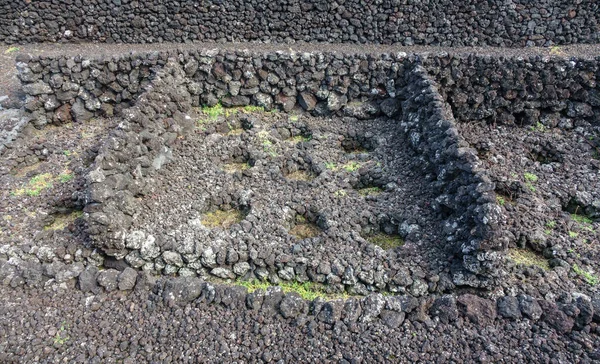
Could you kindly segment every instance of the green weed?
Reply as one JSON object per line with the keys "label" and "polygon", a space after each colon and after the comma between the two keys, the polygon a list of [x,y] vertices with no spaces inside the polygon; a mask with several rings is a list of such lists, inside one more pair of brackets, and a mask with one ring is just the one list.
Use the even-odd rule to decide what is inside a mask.
{"label": "green weed", "polygon": [[359,194],[365,196],[377,195],[381,193],[382,191],[382,189],[378,187],[367,187],[369,188],[365,188],[358,190],[358,192]]}
{"label": "green weed", "polygon": [[217,118],[225,113],[225,111],[221,103],[219,103],[211,107],[208,106],[202,107],[201,112],[208,117],[213,120],[217,119]]}
{"label": "green weed", "polygon": [[9,54],[17,51],[21,49],[20,48],[15,46],[11,46],[13,47],[10,47],[6,50],[5,50],[4,54]]}
{"label": "green weed", "polygon": [[547,260],[541,256],[532,251],[527,249],[514,248],[508,250],[507,254],[508,258],[517,264],[528,266],[535,266],[539,267],[544,270],[549,270],[550,266]]}
{"label": "green weed", "polygon": [[576,264],[574,264],[572,268],[575,273],[584,279],[588,284],[592,286],[596,286],[599,282],[599,278],[591,273],[581,268]]}
{"label": "green weed", "polygon": [[385,250],[392,249],[403,245],[404,243],[403,239],[398,235],[390,235],[383,233],[378,233],[367,237],[366,241],[367,240],[372,244],[379,246]]}
{"label": "green weed", "polygon": [[556,226],[556,221],[552,220],[551,220],[546,223],[546,227],[550,228],[551,229],[555,228]]}
{"label": "green weed", "polygon": [[326,169],[331,170],[336,170],[337,168],[336,163],[334,162],[325,162],[325,165]]}
{"label": "green weed", "polygon": [[[312,301],[318,298],[321,298],[325,300],[344,299],[349,297],[347,293],[335,294],[331,294],[326,292],[325,286],[311,282],[286,282],[284,281],[275,286],[280,286],[284,293],[288,293],[295,292],[302,298],[309,301]],[[247,281],[242,280],[238,280],[234,283],[247,288],[249,293],[253,292],[257,290],[262,290],[266,291],[269,287],[274,286],[268,282],[255,279]]]}
{"label": "green weed", "polygon": [[338,190],[333,194],[337,197],[343,197],[347,196],[347,192],[345,190],[341,189],[339,190]]}
{"label": "green weed", "polygon": [[575,232],[571,231],[568,232],[570,238],[575,239],[573,238],[577,238],[579,234]]}
{"label": "green weed", "polygon": [[70,338],[67,334],[67,331],[68,327],[64,321],[63,321],[53,340],[55,345],[62,345],[66,343]]}
{"label": "green weed", "polygon": [[58,176],[58,179],[60,183],[65,183],[70,181],[74,179],[74,175],[73,173],[69,171],[65,171]]}
{"label": "green weed", "polygon": [[351,162],[346,163],[342,168],[348,172],[353,172],[358,170],[361,166],[361,164],[355,161],[351,161]]}
{"label": "green weed", "polygon": [[53,187],[53,178],[52,174],[48,173],[44,173],[36,176],[30,179],[30,180],[24,188],[18,189],[12,192],[12,196],[19,196],[26,195],[32,197],[36,197],[40,195],[43,190]]}
{"label": "green weed", "polygon": [[524,176],[526,183],[525,183],[528,188],[533,192],[537,191],[536,190],[536,187],[532,184],[537,182],[539,178],[538,177],[538,176],[532,173],[527,172],[523,174],[525,175]]}
{"label": "green weed", "polygon": [[497,202],[500,206],[504,206],[506,202],[505,198],[501,196],[497,195],[496,198]]}

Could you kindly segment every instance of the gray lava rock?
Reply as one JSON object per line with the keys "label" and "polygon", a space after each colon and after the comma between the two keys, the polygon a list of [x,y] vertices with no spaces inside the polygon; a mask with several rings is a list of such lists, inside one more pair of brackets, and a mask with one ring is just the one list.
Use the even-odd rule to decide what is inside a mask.
{"label": "gray lava rock", "polygon": [[100,272],[97,278],[98,284],[104,288],[108,292],[115,291],[118,287],[117,279],[120,272],[114,269],[109,269]]}
{"label": "gray lava rock", "polygon": [[542,314],[542,309],[537,300],[530,296],[526,295],[519,295],[517,298],[519,302],[519,308],[523,315],[528,318],[535,321],[539,320]]}
{"label": "gray lava rock", "polygon": [[301,92],[298,97],[298,101],[300,105],[304,110],[311,111],[315,109],[317,101],[313,94],[309,94],[311,93]]}
{"label": "gray lava rock", "polygon": [[124,270],[121,273],[118,277],[118,288],[123,291],[126,290],[130,290],[134,288],[136,284],[137,276],[138,276],[137,271],[129,267]]}
{"label": "gray lava rock", "polygon": [[91,119],[93,117],[93,113],[87,110],[84,103],[81,99],[78,98],[73,105],[71,109],[71,113],[75,121],[80,122],[84,122]]}
{"label": "gray lava rock", "polygon": [[362,300],[362,314],[360,318],[360,322],[365,323],[371,322],[377,318],[384,307],[386,302],[384,296],[379,293],[375,293],[377,294],[372,294]]}
{"label": "gray lava rock", "polygon": [[585,297],[576,297],[575,303],[580,312],[575,319],[575,327],[578,329],[583,329],[587,325],[591,323],[594,315],[594,309],[593,305],[591,301]]}
{"label": "gray lava rock", "polygon": [[98,270],[95,266],[89,266],[79,274],[78,283],[80,290],[86,293],[89,292],[97,293],[99,289],[97,280]]}
{"label": "gray lava rock", "polygon": [[250,269],[251,268],[249,263],[245,262],[240,262],[233,265],[233,271],[236,275],[240,276],[244,276]]}
{"label": "gray lava rock", "polygon": [[388,98],[381,103],[380,106],[381,111],[389,117],[393,117],[399,111],[401,107],[401,103],[398,99],[394,98]]}
{"label": "gray lava rock", "polygon": [[337,301],[330,301],[324,302],[320,310],[317,315],[317,319],[322,322],[329,324],[333,324],[337,321],[340,320],[344,303],[341,301],[335,300]]}
{"label": "gray lava rock", "polygon": [[203,282],[199,278],[193,277],[179,277],[168,280],[165,284],[163,292],[163,298],[165,301],[182,302],[191,302],[201,295],[203,287]]}
{"label": "gray lava rock", "polygon": [[399,327],[404,321],[406,313],[402,312],[398,312],[385,309],[381,311],[380,316],[383,323],[389,327],[393,329],[395,329]]}
{"label": "gray lava rock", "polygon": [[295,318],[299,316],[308,312],[308,305],[305,300],[300,297],[297,293],[292,292],[285,295],[282,300],[279,307],[280,312],[284,318]]}
{"label": "gray lava rock", "polygon": [[235,278],[235,274],[230,270],[226,268],[218,267],[213,269],[212,269],[210,273],[215,276],[224,279],[231,279]]}
{"label": "gray lava rock", "polygon": [[429,310],[430,315],[435,316],[439,318],[441,322],[447,324],[456,321],[458,318],[458,314],[459,314],[455,297],[450,295],[446,295],[436,299]]}
{"label": "gray lava rock", "polygon": [[58,283],[65,282],[73,278],[77,278],[84,269],[84,265],[80,262],[75,263],[63,266],[56,274],[55,278]]}
{"label": "gray lava rock", "polygon": [[498,312],[502,317],[515,320],[521,318],[521,312],[519,306],[519,301],[517,297],[509,296],[500,297],[497,301],[497,306]]}

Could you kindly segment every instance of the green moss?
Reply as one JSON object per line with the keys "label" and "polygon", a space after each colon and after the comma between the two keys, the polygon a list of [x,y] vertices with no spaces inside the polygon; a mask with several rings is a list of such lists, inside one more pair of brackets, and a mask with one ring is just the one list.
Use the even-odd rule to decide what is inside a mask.
{"label": "green moss", "polygon": [[360,162],[352,161],[347,163],[342,167],[342,168],[348,172],[353,172],[358,170],[361,166]]}
{"label": "green moss", "polygon": [[556,221],[552,220],[551,220],[546,223],[546,227],[550,228],[551,229],[555,228],[556,226]]}
{"label": "green moss", "polygon": [[10,47],[4,51],[4,54],[9,54],[17,51],[21,49],[20,48],[15,46],[11,46],[13,47]]}
{"label": "green moss", "polygon": [[243,107],[243,111],[247,113],[261,112],[265,112],[265,108],[261,106],[250,105],[246,105],[248,106]]}
{"label": "green moss", "polygon": [[312,301],[318,298],[321,298],[325,300],[344,299],[349,297],[347,293],[332,294],[326,292],[326,286],[310,282],[303,282],[303,283],[294,281],[292,282],[282,281],[277,285],[273,285],[268,282],[255,279],[246,281],[242,280],[237,280],[234,284],[248,288],[249,293],[259,290],[265,291],[272,286],[279,286],[283,292],[288,293],[295,292],[302,298],[309,301]]}
{"label": "green moss", "polygon": [[241,211],[234,209],[229,210],[218,210],[204,214],[201,219],[201,223],[205,226],[209,228],[221,228],[225,229],[243,220],[245,216]]}
{"label": "green moss", "polygon": [[380,194],[383,190],[381,188],[377,187],[367,187],[369,188],[365,188],[358,190],[359,195],[368,196],[376,195]]}
{"label": "green moss", "polygon": [[527,182],[531,182],[534,183],[538,181],[538,176],[532,173],[526,172],[525,174],[524,172],[524,177]]}
{"label": "green moss", "polygon": [[576,214],[571,214],[570,216],[572,220],[580,224],[585,225],[589,225],[593,224],[593,220],[585,216]]}
{"label": "green moss", "polygon": [[67,214],[61,214],[55,217],[52,223],[44,227],[44,230],[54,230],[52,231],[60,230],[64,230],[68,226],[83,216],[83,211],[74,211]]}
{"label": "green moss", "polygon": [[247,163],[227,163],[229,164],[225,164],[222,166],[222,170],[229,173],[233,173],[239,171],[247,170],[248,169],[252,167]]}
{"label": "green moss", "polygon": [[31,197],[35,197],[40,195],[43,190],[51,188],[53,185],[53,178],[52,174],[48,173],[44,173],[36,176],[30,179],[30,180],[24,188],[18,189],[11,193],[15,196],[19,196],[26,195]]}
{"label": "green moss", "polygon": [[264,151],[272,157],[274,157],[278,156],[278,155],[275,144],[269,139],[269,132],[265,130],[261,131],[257,134],[257,135],[262,146]]}
{"label": "green moss", "polygon": [[312,138],[311,136],[305,136],[300,135],[289,138],[288,141],[294,143],[307,142],[313,139]]}
{"label": "green moss", "polygon": [[331,170],[337,170],[337,166],[336,163],[332,162],[325,162],[325,165],[326,169]]}
{"label": "green moss", "polygon": [[58,178],[61,183],[65,183],[70,181],[74,179],[74,174],[69,171],[65,171],[58,176]]}
{"label": "green moss", "polygon": [[300,170],[293,172],[286,175],[286,179],[290,180],[303,181],[309,181],[313,180],[315,176],[311,173],[309,171],[303,170]]}
{"label": "green moss", "polygon": [[296,238],[301,240],[318,236],[322,232],[315,224],[308,222],[302,215],[296,215],[296,223],[294,227],[290,229],[288,233]]}
{"label": "green moss", "polygon": [[347,192],[345,190],[341,189],[336,191],[335,190],[334,195],[337,197],[343,197],[347,196]]}
{"label": "green moss", "polygon": [[549,270],[550,268],[548,261],[546,259],[532,251],[527,249],[514,248],[508,250],[507,254],[508,258],[517,264],[528,266],[535,266],[539,267],[544,270]]}
{"label": "green moss", "polygon": [[581,268],[576,264],[575,263],[572,267],[573,271],[578,275],[583,278],[585,282],[592,286],[596,286],[599,282],[600,281],[598,277],[599,276],[594,275],[591,273]]}
{"label": "green moss", "polygon": [[378,233],[368,236],[367,236],[366,240],[375,245],[379,246],[385,250],[393,249],[402,246],[404,243],[403,239],[398,235],[391,235],[383,233]]}
{"label": "green moss", "polygon": [[214,120],[218,118],[219,116],[224,115],[225,111],[221,103],[219,103],[211,107],[208,106],[202,107],[201,112],[203,114],[209,118],[210,119]]}

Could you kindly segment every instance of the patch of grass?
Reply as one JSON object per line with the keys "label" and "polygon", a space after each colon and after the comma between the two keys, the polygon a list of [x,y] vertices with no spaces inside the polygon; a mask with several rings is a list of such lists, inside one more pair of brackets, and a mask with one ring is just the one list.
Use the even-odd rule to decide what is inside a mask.
{"label": "patch of grass", "polygon": [[307,142],[311,140],[312,140],[312,136],[308,136],[297,135],[299,136],[295,136],[288,139],[287,140],[293,143]]}
{"label": "patch of grass", "polygon": [[345,190],[341,189],[336,191],[335,190],[334,195],[337,197],[343,197],[347,196],[347,192]]}
{"label": "patch of grass", "polygon": [[526,172],[525,174],[524,172],[524,177],[527,182],[531,182],[534,183],[538,181],[538,176],[532,173]]}
{"label": "patch of grass", "polygon": [[53,187],[53,178],[52,174],[48,173],[44,173],[31,178],[25,187],[20,189],[15,190],[12,194],[15,196],[19,196],[26,195],[32,197],[36,197],[40,195],[43,190]]}
{"label": "patch of grass", "polygon": [[242,111],[246,113],[265,112],[265,108],[261,106],[249,105],[243,107]]}
{"label": "patch of grass", "polygon": [[293,236],[300,240],[303,240],[308,238],[312,238],[318,236],[322,231],[314,224],[309,222],[302,216],[298,215],[296,218],[296,223],[294,227],[290,229],[288,233]]}
{"label": "patch of grass", "polygon": [[211,107],[207,106],[202,107],[201,109],[201,113],[208,117],[209,119],[216,120],[219,116],[224,115],[225,111],[221,103],[219,103]]}
{"label": "patch of grass", "polygon": [[369,236],[365,239],[372,244],[379,246],[385,250],[393,249],[402,246],[404,243],[403,239],[398,235],[391,235],[380,232]]}
{"label": "patch of grass", "polygon": [[53,339],[54,344],[57,345],[62,345],[66,343],[70,338],[67,333],[67,331],[68,327],[64,321],[63,322],[60,327]]}
{"label": "patch of grass", "polygon": [[12,46],[5,50],[4,54],[9,54],[17,51],[21,49],[20,48],[15,46]]}
{"label": "patch of grass", "polygon": [[289,120],[293,122],[297,122],[299,120],[299,116],[297,115],[290,115],[289,118]]}
{"label": "patch of grass", "polygon": [[242,212],[236,209],[232,209],[230,210],[218,210],[204,214],[201,219],[201,223],[206,227],[211,228],[221,228],[225,229],[243,220],[245,216]]}
{"label": "patch of grass", "polygon": [[79,218],[83,216],[83,211],[74,211],[68,214],[61,214],[55,217],[54,221],[51,224],[44,227],[44,230],[51,230],[55,231],[59,230],[63,230],[72,223]]}
{"label": "patch of grass", "polygon": [[580,224],[585,225],[589,225],[593,224],[593,220],[586,216],[575,214],[571,214],[570,216],[572,220]]}
{"label": "patch of grass", "polygon": [[337,170],[337,166],[335,162],[325,162],[325,168],[329,170]]}
{"label": "patch of grass", "polygon": [[550,228],[551,229],[555,228],[556,226],[556,221],[552,220],[551,220],[546,223],[546,227]]}
{"label": "patch of grass", "polygon": [[500,206],[504,206],[506,202],[505,198],[501,196],[497,195],[496,198],[497,202]]}
{"label": "patch of grass", "polygon": [[222,166],[222,170],[229,173],[233,173],[239,171],[247,170],[248,169],[252,167],[247,163],[227,163],[229,164],[225,164]]}
{"label": "patch of grass", "polygon": [[297,170],[297,171],[290,173],[286,175],[286,179],[290,180],[305,181],[310,181],[314,179],[314,175],[309,172],[305,170]]}
{"label": "patch of grass", "polygon": [[574,239],[578,237],[579,234],[577,232],[569,231],[568,233],[570,238]]}
{"label": "patch of grass", "polygon": [[341,299],[339,298],[345,299],[349,297],[348,293],[333,294],[327,293],[324,285],[311,282],[295,282],[297,281],[289,282],[283,281],[276,285],[273,285],[268,282],[255,279],[246,281],[242,280],[237,280],[234,284],[248,288],[249,293],[253,292],[257,290],[262,290],[266,291],[270,286],[280,286],[283,292],[288,293],[295,292],[302,298],[305,300],[312,301],[318,298],[326,300]]}
{"label": "patch of grass", "polygon": [[539,178],[538,177],[538,176],[532,173],[527,172],[523,174],[525,175],[524,176],[526,183],[525,183],[528,188],[533,192],[537,191],[536,190],[536,187],[532,184],[537,182]]}
{"label": "patch of grass", "polygon": [[269,139],[269,135],[268,131],[264,130],[257,134],[264,151],[272,157],[276,157],[278,154],[276,150],[276,148],[272,141]]}
{"label": "patch of grass", "polygon": [[546,126],[540,122],[535,123],[537,124],[531,126],[530,129],[532,131],[545,132],[546,130]]}
{"label": "patch of grass", "polygon": [[599,283],[600,279],[595,275],[581,268],[576,264],[575,263],[572,267],[573,271],[583,279],[587,283],[592,286],[596,286]]}
{"label": "patch of grass", "polygon": [[348,172],[353,172],[358,170],[361,166],[360,162],[352,161],[347,163],[342,167],[342,168]]}
{"label": "patch of grass", "polygon": [[551,55],[564,56],[565,54],[560,46],[552,46],[549,52]]}
{"label": "patch of grass", "polygon": [[369,187],[367,188],[359,189],[358,192],[360,195],[365,196],[372,196],[380,194],[383,190],[381,188],[377,187]]}
{"label": "patch of grass", "polygon": [[513,248],[508,250],[507,254],[508,258],[517,264],[521,264],[527,266],[535,266],[539,267],[544,270],[550,270],[550,266],[547,260],[541,256],[530,250],[526,249],[517,248]]}
{"label": "patch of grass", "polygon": [[59,175],[58,178],[59,182],[62,183],[66,183],[74,179],[74,175],[71,171],[67,170]]}

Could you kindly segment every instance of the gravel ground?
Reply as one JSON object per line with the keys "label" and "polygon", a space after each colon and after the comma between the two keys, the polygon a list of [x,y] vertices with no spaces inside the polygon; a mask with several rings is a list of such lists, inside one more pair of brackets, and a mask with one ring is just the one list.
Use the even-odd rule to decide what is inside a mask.
{"label": "gravel ground", "polygon": [[287,320],[244,309],[232,311],[221,306],[191,303],[184,306],[163,304],[152,293],[140,292],[128,294],[86,295],[79,291],[65,290],[14,290],[2,288],[0,292],[0,312],[4,319],[0,321],[0,361],[8,363],[27,362],[53,363],[58,362],[90,363],[187,362],[225,363],[234,362],[320,362],[363,363],[383,362],[462,363],[589,363],[600,359],[600,341],[598,335],[582,332],[558,335],[543,324],[532,324],[526,320],[517,322],[501,320],[488,327],[474,326],[461,318],[451,326],[432,321],[424,323],[406,321],[397,329],[391,329],[379,323],[325,324],[307,316]]}

